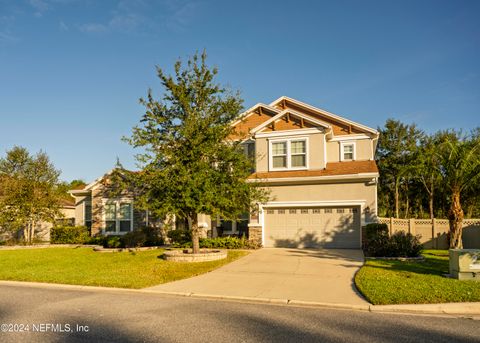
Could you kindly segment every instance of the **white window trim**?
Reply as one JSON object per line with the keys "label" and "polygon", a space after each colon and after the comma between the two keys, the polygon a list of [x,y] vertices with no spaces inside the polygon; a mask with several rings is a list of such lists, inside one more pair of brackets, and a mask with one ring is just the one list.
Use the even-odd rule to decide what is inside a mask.
{"label": "white window trim", "polygon": [[121,220],[117,218],[115,219],[116,225],[114,232],[106,231],[106,216],[105,205],[108,203],[115,203],[116,211],[119,207],[121,203],[130,203],[130,232],[133,231],[133,225],[134,221],[133,212],[134,204],[133,199],[129,198],[116,198],[114,199],[102,199],[102,234],[107,235],[123,235],[129,232],[124,232],[120,231],[120,224],[119,224]]}
{"label": "white window trim", "polygon": [[86,221],[87,223],[86,216],[86,207],[89,205],[91,208],[91,212],[92,210],[90,221],[92,226],[93,222],[93,211],[92,202],[90,201],[84,201],[83,204],[83,226],[86,226]]}
{"label": "white window trim", "polygon": [[[295,170],[304,170],[309,169],[309,137],[295,137],[293,138],[286,138],[270,139],[268,145],[269,143],[269,171]],[[305,148],[306,166],[302,167],[291,167],[291,141],[305,141]],[[287,162],[286,167],[274,168],[273,165],[273,153],[272,149],[273,143],[279,143],[282,142],[286,142],[286,156]]]}
{"label": "white window trim", "polygon": [[[347,142],[343,141],[341,142],[340,143],[340,161],[355,161],[356,159],[356,142],[348,141]],[[345,159],[344,156],[344,147],[350,145],[354,146],[353,147],[353,159]]]}

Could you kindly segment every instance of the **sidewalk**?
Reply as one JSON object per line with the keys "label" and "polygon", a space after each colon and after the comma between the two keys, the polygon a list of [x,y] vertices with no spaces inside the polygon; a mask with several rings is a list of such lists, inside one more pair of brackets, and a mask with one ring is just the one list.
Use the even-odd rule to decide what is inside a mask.
{"label": "sidewalk", "polygon": [[192,298],[203,299],[246,302],[251,303],[260,303],[284,306],[291,306],[355,310],[375,312],[406,314],[439,315],[466,316],[480,316],[480,302],[466,303],[421,304],[383,305],[374,305],[370,304],[362,305],[355,305],[336,303],[310,302],[292,299],[262,298],[252,297],[225,296],[210,294],[200,294],[191,293],[171,292],[148,289],[127,289],[107,287],[101,287],[74,285],[16,281],[0,281],[0,286],[56,289],[61,290],[77,290],[89,292],[128,293],[159,294],[157,295],[188,297]]}

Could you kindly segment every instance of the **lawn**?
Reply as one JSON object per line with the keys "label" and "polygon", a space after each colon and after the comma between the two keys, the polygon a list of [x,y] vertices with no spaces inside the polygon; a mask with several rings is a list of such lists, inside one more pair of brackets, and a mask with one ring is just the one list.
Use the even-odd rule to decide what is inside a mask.
{"label": "lawn", "polygon": [[443,274],[448,274],[449,270],[448,250],[427,250],[423,252],[425,260],[408,262],[404,261],[368,260],[355,277],[355,284],[362,294],[372,303],[376,305],[392,304],[423,303],[470,302],[480,302],[480,282],[472,281],[461,281],[444,277]]}
{"label": "lawn", "polygon": [[137,252],[98,253],[89,248],[49,248],[39,249],[0,251],[0,280],[32,281],[39,282],[130,288],[143,288],[194,276],[211,271],[247,254],[245,251],[228,251],[227,259],[208,262],[190,263],[168,262],[158,258],[164,251],[159,249]]}

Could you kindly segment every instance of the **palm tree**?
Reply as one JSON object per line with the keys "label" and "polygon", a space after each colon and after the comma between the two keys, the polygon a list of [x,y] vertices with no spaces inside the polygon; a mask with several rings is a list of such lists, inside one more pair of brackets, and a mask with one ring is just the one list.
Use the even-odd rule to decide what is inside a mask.
{"label": "palm tree", "polygon": [[450,207],[448,213],[450,228],[450,249],[459,249],[463,248],[462,239],[462,222],[464,217],[464,213],[461,204],[461,196],[466,189],[475,183],[480,176],[480,140],[478,137],[466,138],[461,138],[460,133],[456,133],[445,140],[439,148],[439,157],[440,163],[438,167],[442,178],[443,184],[449,193],[450,201]]}

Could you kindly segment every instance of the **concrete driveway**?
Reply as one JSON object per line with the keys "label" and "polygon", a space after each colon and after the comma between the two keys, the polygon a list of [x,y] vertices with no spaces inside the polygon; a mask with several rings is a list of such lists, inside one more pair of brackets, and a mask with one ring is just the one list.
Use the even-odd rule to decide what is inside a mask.
{"label": "concrete driveway", "polygon": [[363,263],[363,254],[361,250],[326,249],[316,249],[264,248],[216,270],[196,277],[148,288],[153,291],[170,292],[176,292],[222,296],[294,300],[337,304],[360,305],[368,304],[357,291],[354,285],[354,275]]}

